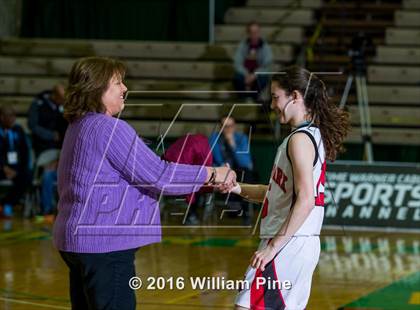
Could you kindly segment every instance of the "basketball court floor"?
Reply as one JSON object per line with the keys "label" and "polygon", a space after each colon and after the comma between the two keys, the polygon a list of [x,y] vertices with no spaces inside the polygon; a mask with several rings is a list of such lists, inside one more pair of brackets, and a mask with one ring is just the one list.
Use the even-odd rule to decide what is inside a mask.
{"label": "basketball court floor", "polygon": [[[321,237],[322,251],[319,264],[314,275],[310,302],[307,309],[334,309],[409,310],[420,309],[420,239],[418,234],[387,233],[379,232],[330,231],[324,230]],[[138,309],[151,310],[192,309],[231,309],[236,291],[231,289],[193,289],[189,279],[199,277],[214,277],[227,280],[238,280],[242,278],[250,258],[256,248],[258,241],[249,228],[164,228],[162,243],[144,247],[138,251],[136,260],[137,276],[143,281],[143,286],[136,290]],[[70,309],[68,286],[67,269],[52,244],[50,225],[34,224],[31,220],[15,219],[11,221],[1,220],[0,247],[0,309],[14,310],[33,309]],[[183,287],[175,283],[178,278],[184,283]],[[150,284],[155,289],[147,289]],[[153,285],[151,278],[157,280]]]}

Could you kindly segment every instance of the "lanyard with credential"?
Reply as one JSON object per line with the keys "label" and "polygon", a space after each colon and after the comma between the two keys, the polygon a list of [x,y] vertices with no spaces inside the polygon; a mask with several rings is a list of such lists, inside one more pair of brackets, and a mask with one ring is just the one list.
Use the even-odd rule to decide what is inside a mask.
{"label": "lanyard with credential", "polygon": [[14,135],[12,131],[13,130],[7,130],[7,132],[5,132],[1,127],[0,130],[0,134],[4,139],[5,137],[5,133],[7,133],[7,137],[9,142],[9,151],[14,151]]}
{"label": "lanyard with credential", "polygon": [[7,137],[9,141],[9,146],[7,149],[6,156],[6,161],[7,165],[17,165],[19,160],[17,152],[15,150],[15,142],[14,140],[15,136],[12,130],[7,130],[7,132],[5,132],[1,127],[0,130],[0,134],[2,137],[4,141],[6,137],[6,133],[7,133]]}

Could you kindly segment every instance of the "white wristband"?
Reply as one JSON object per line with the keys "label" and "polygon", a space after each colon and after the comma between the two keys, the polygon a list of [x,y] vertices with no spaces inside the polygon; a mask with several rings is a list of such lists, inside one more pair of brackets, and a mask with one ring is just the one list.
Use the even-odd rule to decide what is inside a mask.
{"label": "white wristband", "polygon": [[232,188],[231,193],[233,193],[239,195],[241,192],[241,188],[239,184],[237,184]]}

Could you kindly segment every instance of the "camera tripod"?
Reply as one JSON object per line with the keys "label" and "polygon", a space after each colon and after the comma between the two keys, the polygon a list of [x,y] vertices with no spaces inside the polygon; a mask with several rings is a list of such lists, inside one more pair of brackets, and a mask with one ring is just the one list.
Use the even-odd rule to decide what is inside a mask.
{"label": "camera tripod", "polygon": [[374,161],[373,157],[372,138],[371,140],[372,134],[371,121],[369,108],[367,86],[366,80],[366,76],[359,72],[354,73],[350,73],[347,79],[343,95],[340,102],[340,108],[344,108],[345,104],[346,104],[353,80],[354,78],[356,81],[356,88],[358,107],[359,111],[362,140],[364,147],[363,153],[364,155],[364,159],[371,163]]}

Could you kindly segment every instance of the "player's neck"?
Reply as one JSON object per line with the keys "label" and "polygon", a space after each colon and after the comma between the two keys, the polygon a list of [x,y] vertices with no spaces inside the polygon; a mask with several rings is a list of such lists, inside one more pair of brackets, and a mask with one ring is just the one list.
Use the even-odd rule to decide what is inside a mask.
{"label": "player's neck", "polygon": [[300,116],[302,117],[297,117],[291,120],[290,124],[292,127],[293,128],[297,128],[305,125],[306,124],[310,124],[311,120],[306,116]]}

